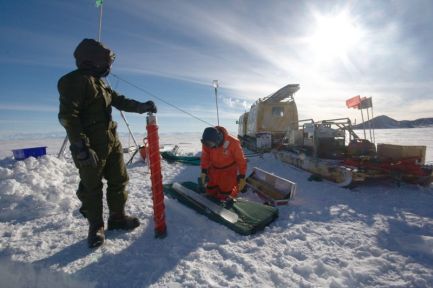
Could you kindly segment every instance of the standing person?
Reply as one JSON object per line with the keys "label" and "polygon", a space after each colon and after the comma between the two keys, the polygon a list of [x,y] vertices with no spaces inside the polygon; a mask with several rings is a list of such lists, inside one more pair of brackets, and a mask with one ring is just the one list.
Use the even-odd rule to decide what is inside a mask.
{"label": "standing person", "polygon": [[246,183],[245,178],[247,167],[246,159],[238,139],[228,134],[225,128],[218,126],[214,127],[209,127],[204,130],[201,141],[202,143],[201,168],[201,180],[206,189],[207,194],[229,204],[233,204],[233,199],[237,197],[238,193],[244,188]]}
{"label": "standing person", "polygon": [[111,66],[115,58],[115,54],[101,43],[92,39],[84,39],[77,47],[74,53],[77,69],[61,77],[58,83],[58,89],[60,96],[60,107],[58,117],[61,124],[65,129],[69,140],[71,153],[75,164],[79,171],[80,179],[77,195],[82,204],[80,211],[89,222],[88,239],[88,244],[91,248],[101,246],[105,240],[103,214],[103,184],[102,180],[104,177],[107,181],[106,197],[109,210],[108,229],[115,229],[132,230],[139,226],[139,219],[125,214],[125,205],[127,198],[126,186],[129,180],[123,157],[122,148],[116,132],[117,123],[112,121],[112,106],[122,111],[141,113],[149,112],[156,113],[157,109],[154,103],[150,101],[143,103],[126,98],[105,85],[102,78],[107,76],[110,72]]}

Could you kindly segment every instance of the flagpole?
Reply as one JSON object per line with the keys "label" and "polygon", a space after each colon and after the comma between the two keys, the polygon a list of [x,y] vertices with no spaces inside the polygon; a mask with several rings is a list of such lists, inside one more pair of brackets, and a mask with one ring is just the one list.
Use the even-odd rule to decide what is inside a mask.
{"label": "flagpole", "polygon": [[373,110],[373,100],[371,100],[371,124],[373,127],[373,143],[377,144],[376,143],[376,135],[374,135],[374,126],[373,117],[374,119]]}
{"label": "flagpole", "polygon": [[371,127],[371,123],[369,113],[369,108],[366,109],[367,113],[367,118],[369,123],[368,127],[369,125],[369,129],[370,141],[373,141]]}
{"label": "flagpole", "polygon": [[218,80],[213,80],[213,85],[215,93],[216,108],[217,112],[217,120],[218,126],[220,125],[219,122],[219,116],[218,101],[217,90],[219,86]]}
{"label": "flagpole", "polygon": [[101,40],[102,23],[103,9],[103,3],[101,0],[99,7],[100,8],[99,11],[99,21],[98,38],[98,42],[102,41]]}
{"label": "flagpole", "polygon": [[362,108],[359,110],[361,110],[361,114],[363,123],[363,129],[364,139],[366,139],[366,135],[365,126],[364,118],[362,110]]}

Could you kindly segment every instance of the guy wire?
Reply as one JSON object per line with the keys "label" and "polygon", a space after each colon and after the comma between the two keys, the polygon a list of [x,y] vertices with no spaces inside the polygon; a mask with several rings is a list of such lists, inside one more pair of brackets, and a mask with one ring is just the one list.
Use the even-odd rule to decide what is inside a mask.
{"label": "guy wire", "polygon": [[111,73],[110,75],[111,75],[119,80],[124,82],[137,89],[150,96],[155,98],[168,105],[202,122],[211,126],[215,126],[214,125],[200,118],[185,110],[170,103],[159,97],[147,90],[136,85],[131,82],[120,77],[115,74]]}

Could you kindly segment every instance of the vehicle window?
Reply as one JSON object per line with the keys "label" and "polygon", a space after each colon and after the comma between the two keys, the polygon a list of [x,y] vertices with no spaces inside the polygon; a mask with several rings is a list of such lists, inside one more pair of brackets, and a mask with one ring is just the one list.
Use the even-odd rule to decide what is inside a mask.
{"label": "vehicle window", "polygon": [[275,117],[283,117],[284,115],[284,111],[283,107],[273,107],[272,110],[272,115]]}

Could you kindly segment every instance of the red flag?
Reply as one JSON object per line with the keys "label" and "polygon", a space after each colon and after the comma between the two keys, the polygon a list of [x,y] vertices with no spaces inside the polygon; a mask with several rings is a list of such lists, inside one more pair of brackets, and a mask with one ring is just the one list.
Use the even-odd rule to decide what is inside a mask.
{"label": "red flag", "polygon": [[372,106],[372,99],[370,96],[369,98],[363,97],[362,101],[361,99],[361,105],[360,103],[359,109],[364,109],[373,107]]}
{"label": "red flag", "polygon": [[361,98],[358,94],[358,96],[353,97],[347,100],[346,101],[346,106],[349,108],[358,108],[361,103]]}

